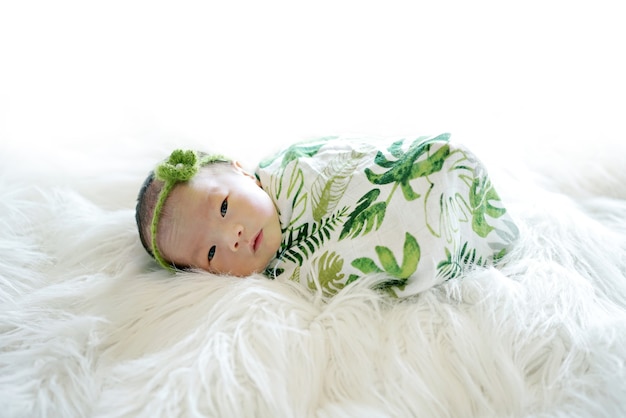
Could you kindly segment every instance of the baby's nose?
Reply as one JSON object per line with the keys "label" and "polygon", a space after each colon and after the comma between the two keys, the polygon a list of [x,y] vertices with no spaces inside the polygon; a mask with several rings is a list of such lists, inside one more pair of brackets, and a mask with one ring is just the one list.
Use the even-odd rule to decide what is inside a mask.
{"label": "baby's nose", "polygon": [[231,244],[231,249],[234,251],[238,250],[240,247],[241,240],[243,239],[243,226],[239,224],[237,224],[236,226],[235,224],[233,236]]}

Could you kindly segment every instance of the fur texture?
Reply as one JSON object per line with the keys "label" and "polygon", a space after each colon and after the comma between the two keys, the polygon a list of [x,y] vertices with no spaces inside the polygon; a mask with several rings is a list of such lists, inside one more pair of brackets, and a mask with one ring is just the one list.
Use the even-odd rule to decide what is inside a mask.
{"label": "fur texture", "polygon": [[[3,153],[0,189],[0,408],[3,416],[120,416],[401,417],[416,416],[441,417],[613,417],[626,415],[626,197],[622,153],[612,152],[589,166],[574,163],[579,155],[550,154],[549,163],[510,160],[514,152],[506,152],[507,164],[497,164],[503,152],[495,150],[484,157],[503,196],[521,228],[522,238],[502,269],[479,270],[407,300],[393,300],[370,289],[382,278],[373,276],[355,283],[330,300],[293,284],[275,282],[259,277],[237,279],[200,273],[172,274],[158,269],[140,245],[134,225],[134,196],[153,156],[138,148],[135,156],[78,151],[92,166],[76,166],[65,160],[30,157],[31,165],[20,166],[19,150]],[[104,164],[117,167],[112,176],[97,176]]]}

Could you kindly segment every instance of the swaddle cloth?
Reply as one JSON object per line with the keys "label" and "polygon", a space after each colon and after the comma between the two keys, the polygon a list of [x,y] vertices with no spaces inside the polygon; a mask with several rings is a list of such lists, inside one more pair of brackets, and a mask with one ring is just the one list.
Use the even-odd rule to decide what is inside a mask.
{"label": "swaddle cloth", "polygon": [[414,295],[439,283],[458,276],[469,268],[497,263],[516,239],[518,231],[495,190],[485,168],[476,156],[464,147],[449,141],[449,133],[437,136],[412,139],[362,139],[331,137],[294,145],[261,163],[256,171],[257,177],[278,208],[283,237],[275,259],[270,263],[265,272],[270,278],[295,280],[312,289],[318,289],[326,295],[333,295],[351,282],[371,273],[386,273],[390,278],[384,287],[397,298]]}

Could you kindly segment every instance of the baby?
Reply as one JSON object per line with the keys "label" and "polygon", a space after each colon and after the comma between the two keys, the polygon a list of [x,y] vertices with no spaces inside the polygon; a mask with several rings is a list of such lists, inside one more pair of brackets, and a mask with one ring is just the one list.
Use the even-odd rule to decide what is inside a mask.
{"label": "baby", "polygon": [[139,234],[143,245],[159,264],[168,269],[200,269],[215,273],[242,276],[263,273],[270,278],[287,278],[331,296],[358,278],[371,273],[385,273],[389,278],[387,290],[397,297],[410,296],[458,275],[473,267],[497,264],[517,238],[517,228],[503,206],[482,164],[470,151],[449,141],[449,133],[433,137],[420,137],[412,140],[328,138],[293,145],[259,164],[254,174],[245,171],[238,162],[221,156],[177,149],[149,175],[139,194],[136,215]]}

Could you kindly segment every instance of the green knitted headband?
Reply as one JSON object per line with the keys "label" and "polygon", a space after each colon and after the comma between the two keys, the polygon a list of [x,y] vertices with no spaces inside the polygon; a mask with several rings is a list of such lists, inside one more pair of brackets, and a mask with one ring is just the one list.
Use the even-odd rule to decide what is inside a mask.
{"label": "green knitted headband", "polygon": [[158,165],[155,170],[155,175],[156,179],[165,182],[159,194],[153,213],[151,227],[151,244],[153,256],[159,264],[168,270],[175,271],[174,266],[165,259],[160,252],[157,245],[157,228],[162,210],[165,202],[170,193],[177,184],[189,181],[197,174],[200,168],[214,162],[226,162],[230,160],[220,155],[212,155],[200,154],[194,151],[177,149],[172,152],[169,158]]}

